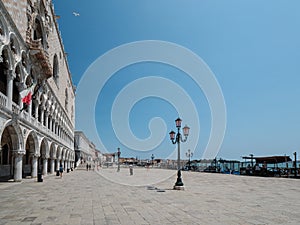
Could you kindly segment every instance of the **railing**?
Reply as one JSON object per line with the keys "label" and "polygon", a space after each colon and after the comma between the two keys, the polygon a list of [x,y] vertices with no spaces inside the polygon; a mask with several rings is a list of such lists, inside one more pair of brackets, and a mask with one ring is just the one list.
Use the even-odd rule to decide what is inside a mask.
{"label": "railing", "polygon": [[5,96],[1,91],[0,94],[0,105],[6,107],[7,107],[7,96]]}
{"label": "railing", "polygon": [[16,114],[20,114],[18,113],[20,112],[19,105],[14,102],[12,102],[12,112]]}
{"label": "railing", "polygon": [[39,40],[30,40],[29,44],[31,48],[36,49],[42,49],[42,46],[41,39],[37,39]]}
{"label": "railing", "polygon": [[25,120],[29,121],[29,116],[28,112],[24,111],[21,111],[23,112],[22,115]]}
{"label": "railing", "polygon": [[[18,118],[22,120],[26,123],[29,123],[33,129],[38,131],[44,133],[46,137],[50,138],[54,140],[57,140],[57,142],[61,143],[66,146],[72,149],[73,148],[73,144],[59,136],[53,132],[41,123],[35,118],[30,116],[28,112],[24,111],[23,110],[20,114],[20,109],[19,105],[14,102],[12,102],[12,111],[17,117]],[[2,100],[5,101],[7,100],[6,96],[0,93],[0,101],[2,104]]]}

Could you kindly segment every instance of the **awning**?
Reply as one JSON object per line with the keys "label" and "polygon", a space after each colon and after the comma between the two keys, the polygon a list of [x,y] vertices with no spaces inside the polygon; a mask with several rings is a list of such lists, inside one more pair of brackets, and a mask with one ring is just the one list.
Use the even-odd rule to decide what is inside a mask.
{"label": "awning", "polygon": [[245,159],[253,159],[257,162],[255,163],[261,164],[265,163],[269,164],[280,163],[289,162],[293,160],[288,156],[275,156],[259,157],[254,157],[246,156],[242,158]]}

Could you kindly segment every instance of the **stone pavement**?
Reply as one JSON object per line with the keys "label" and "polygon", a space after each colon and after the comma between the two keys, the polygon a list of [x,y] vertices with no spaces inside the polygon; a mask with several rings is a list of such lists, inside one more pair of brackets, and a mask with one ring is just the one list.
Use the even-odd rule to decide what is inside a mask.
{"label": "stone pavement", "polygon": [[44,178],[44,182],[37,182],[33,179],[24,180],[20,183],[0,183],[0,224],[80,224],[84,225],[95,224],[122,224],[126,225],[137,224],[204,224],[226,224],[230,225],[239,224],[300,224],[300,180],[281,178],[268,178],[192,172],[182,172],[185,191],[171,190],[176,180],[175,171],[155,169],[134,168],[134,175],[130,177],[128,168],[122,168],[118,174],[116,168],[110,169],[103,168],[96,172],[92,171],[78,170],[64,174],[63,179],[52,175]]}

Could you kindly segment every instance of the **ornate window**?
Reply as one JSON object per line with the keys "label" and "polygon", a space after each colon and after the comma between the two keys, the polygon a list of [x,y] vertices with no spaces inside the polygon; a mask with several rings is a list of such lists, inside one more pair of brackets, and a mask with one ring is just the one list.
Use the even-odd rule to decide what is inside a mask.
{"label": "ornate window", "polygon": [[67,112],[68,110],[68,103],[69,99],[68,98],[68,91],[66,87],[65,92],[65,108]]}
{"label": "ornate window", "polygon": [[0,37],[4,36],[4,31],[2,27],[2,24],[0,22]]}
{"label": "ornate window", "polygon": [[33,40],[39,44],[39,46],[43,47],[45,49],[49,48],[48,47],[48,45],[43,25],[42,24],[41,19],[37,18],[35,20],[33,35]]}
{"label": "ornate window", "polygon": [[56,54],[55,53],[53,60],[53,78],[54,80],[57,85],[59,84],[59,67],[58,58]]}
{"label": "ornate window", "polygon": [[72,105],[71,110],[71,119],[73,122],[74,118],[74,107]]}
{"label": "ornate window", "polygon": [[3,51],[2,55],[0,57],[0,92],[1,92],[5,95],[7,95],[7,72],[9,67],[7,53],[6,55],[6,51]]}
{"label": "ornate window", "polygon": [[28,64],[27,60],[28,62],[26,54],[23,52],[22,53],[22,57],[21,61],[22,65],[24,68],[25,69],[27,69],[27,62]]}
{"label": "ornate window", "polygon": [[7,26],[6,26],[3,18],[3,21],[0,15],[0,40],[3,41],[4,41],[5,37],[7,33]]}
{"label": "ornate window", "polygon": [[33,37],[34,40],[39,40],[40,38],[42,44],[43,41],[41,40],[43,40],[42,27],[40,22],[39,19],[36,18],[35,21],[35,27]]}
{"label": "ornate window", "polygon": [[13,102],[17,104],[18,106],[19,102],[19,98],[20,98],[19,92],[20,78],[20,74],[18,72],[18,68],[20,67],[17,67],[16,70],[16,77],[13,81],[13,99],[12,97]]}
{"label": "ornate window", "polygon": [[10,47],[12,51],[16,56],[17,52],[16,46],[14,42],[14,39],[11,39],[10,46]]}

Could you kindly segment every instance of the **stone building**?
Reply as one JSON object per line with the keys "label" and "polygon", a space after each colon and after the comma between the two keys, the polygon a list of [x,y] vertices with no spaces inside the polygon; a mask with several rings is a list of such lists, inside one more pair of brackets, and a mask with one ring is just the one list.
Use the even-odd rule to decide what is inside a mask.
{"label": "stone building", "polygon": [[[75,131],[75,137],[74,141],[75,149],[75,158],[76,166],[80,165],[78,164],[86,163],[91,164],[95,162],[96,156],[98,159],[98,151],[95,146],[86,136],[82,131]],[[97,157],[96,155],[97,153]]]}
{"label": "stone building", "polygon": [[92,142],[91,141],[89,148],[90,146],[90,151],[92,156],[92,160],[95,165],[99,165],[101,161],[100,162],[101,158],[101,154],[102,155],[100,151],[96,149],[96,145]]}
{"label": "stone building", "polygon": [[96,165],[96,166],[101,164],[101,160],[102,154],[98,149],[97,151],[95,144],[88,139],[85,134],[81,131],[75,131],[74,136],[75,136],[74,140],[75,158],[75,165],[77,166],[84,163]]}
{"label": "stone building", "polygon": [[[39,171],[44,175],[52,174],[62,163],[65,169],[73,168],[75,159],[74,144],[74,133],[75,119],[74,115],[75,103],[75,95],[70,72],[51,0],[0,0],[0,142],[0,179],[13,179],[19,181],[26,177],[36,177]],[[24,92],[27,97],[27,102],[23,97]]]}

